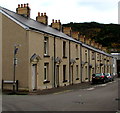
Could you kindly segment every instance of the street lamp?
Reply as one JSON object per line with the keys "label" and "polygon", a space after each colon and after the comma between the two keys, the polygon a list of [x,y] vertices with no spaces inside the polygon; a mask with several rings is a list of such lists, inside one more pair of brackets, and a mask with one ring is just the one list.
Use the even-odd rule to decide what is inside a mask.
{"label": "street lamp", "polygon": [[13,62],[13,93],[15,93],[15,88],[16,80],[15,82],[16,77],[15,79],[15,74],[16,70],[17,60],[16,56],[18,51],[18,47],[22,45],[16,44],[14,46],[14,52],[13,50],[14,55]]}

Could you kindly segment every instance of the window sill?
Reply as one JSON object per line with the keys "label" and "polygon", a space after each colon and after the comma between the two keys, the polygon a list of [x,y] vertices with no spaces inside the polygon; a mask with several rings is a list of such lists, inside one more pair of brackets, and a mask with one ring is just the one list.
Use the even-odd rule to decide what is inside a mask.
{"label": "window sill", "polygon": [[44,55],[44,57],[51,57],[48,55]]}
{"label": "window sill", "polygon": [[68,58],[65,56],[63,56],[63,58]]}
{"label": "window sill", "polygon": [[67,80],[64,80],[63,83],[67,82]]}
{"label": "window sill", "polygon": [[76,58],[76,60],[79,60],[79,58]]}
{"label": "window sill", "polygon": [[44,84],[49,83],[51,82],[47,80],[43,82]]}
{"label": "window sill", "polygon": [[76,80],[79,80],[79,78],[76,78]]}

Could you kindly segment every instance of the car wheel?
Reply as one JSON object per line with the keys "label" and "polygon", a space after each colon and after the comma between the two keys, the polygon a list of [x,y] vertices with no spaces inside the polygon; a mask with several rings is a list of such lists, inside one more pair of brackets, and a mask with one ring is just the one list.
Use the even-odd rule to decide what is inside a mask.
{"label": "car wheel", "polygon": [[103,82],[104,83],[107,81],[104,79]]}

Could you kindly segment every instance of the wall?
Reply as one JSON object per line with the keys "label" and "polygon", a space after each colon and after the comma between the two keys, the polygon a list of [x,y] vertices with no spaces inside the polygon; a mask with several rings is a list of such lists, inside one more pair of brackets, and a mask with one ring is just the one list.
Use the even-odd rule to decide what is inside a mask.
{"label": "wall", "polygon": [[[6,80],[13,80],[13,61],[14,49],[14,45],[16,44],[20,44],[21,46],[19,48],[17,56],[18,62],[17,66],[16,67],[16,80],[19,80],[19,89],[24,90],[22,89],[27,90],[28,90],[28,35],[25,29],[24,29],[13,21],[8,18],[7,17],[3,15],[3,25],[2,30],[3,28],[2,43],[2,49],[3,47],[2,56],[3,60],[2,61],[3,67],[2,72],[3,70],[3,78],[1,79]],[[11,87],[12,89],[12,84]]]}
{"label": "wall", "polygon": [[[59,65],[59,86],[64,86],[69,85],[69,41],[67,40],[65,40],[61,38],[56,37],[55,40],[55,58],[59,57],[60,58],[62,62],[59,64],[57,64],[54,66]],[[63,65],[66,65],[66,82],[64,81],[63,80]],[[63,55],[63,41],[66,42],[66,55],[64,58]]]}
{"label": "wall", "polygon": [[88,81],[89,76],[88,75],[88,49],[84,47],[82,47],[82,64],[83,62],[82,67],[82,82]]}
{"label": "wall", "polygon": [[[34,53],[40,56],[40,59],[37,65],[37,76],[36,74],[37,78],[36,76],[37,82],[37,89],[45,89],[52,88],[53,86],[53,78],[54,80],[53,76],[54,72],[53,74],[53,64],[54,48],[54,37],[50,35],[38,32],[30,31],[29,32],[29,59],[31,58]],[[45,83],[44,85],[44,63],[49,63],[49,79],[50,83]],[[48,46],[49,45],[49,53],[48,55],[50,56],[45,57],[44,54],[44,36],[48,37],[49,42]],[[31,91],[32,89],[32,78],[31,80],[32,76],[32,63],[29,62],[29,86]]]}
{"label": "wall", "polygon": [[[3,81],[2,80],[2,13],[0,13],[0,81]],[[0,90],[1,88],[1,82],[0,83]]]}
{"label": "wall", "polygon": [[[70,59],[75,60],[75,63],[70,65],[70,74],[69,72],[70,80],[70,84],[74,84],[82,82],[81,81],[81,67],[80,54],[80,44],[74,43],[75,42],[70,42]],[[78,75],[77,77],[77,72],[76,67],[78,64]],[[78,47],[78,51],[76,47],[76,45]],[[73,68],[73,73],[72,71]]]}

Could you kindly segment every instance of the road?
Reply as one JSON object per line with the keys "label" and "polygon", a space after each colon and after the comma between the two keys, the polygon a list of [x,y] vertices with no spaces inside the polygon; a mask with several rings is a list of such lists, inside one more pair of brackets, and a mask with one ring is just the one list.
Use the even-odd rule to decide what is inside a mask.
{"label": "road", "polygon": [[116,79],[115,81],[104,84],[93,85],[92,84],[90,88],[83,89],[79,89],[75,90],[74,89],[70,90],[66,90],[64,91],[46,95],[3,95],[2,99],[3,101],[3,111],[117,111],[118,109],[118,100],[119,102],[118,93],[118,81],[120,81],[119,79]]}

